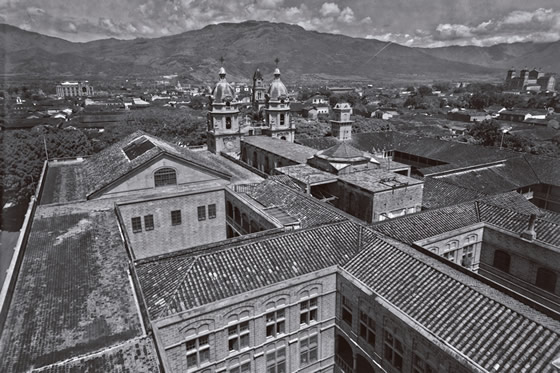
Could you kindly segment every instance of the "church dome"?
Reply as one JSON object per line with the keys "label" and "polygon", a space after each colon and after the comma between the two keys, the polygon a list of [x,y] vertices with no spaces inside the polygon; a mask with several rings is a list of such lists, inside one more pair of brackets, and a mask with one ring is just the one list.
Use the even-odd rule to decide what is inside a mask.
{"label": "church dome", "polygon": [[225,69],[222,67],[219,72],[220,79],[216,85],[212,92],[213,103],[223,103],[227,101],[233,101],[235,97],[235,91],[231,85],[227,82]]}
{"label": "church dome", "polygon": [[282,98],[286,99],[288,95],[287,89],[280,79],[280,72],[277,67],[274,72],[274,78],[272,82],[268,91],[268,95],[270,100],[274,101],[278,101]]}

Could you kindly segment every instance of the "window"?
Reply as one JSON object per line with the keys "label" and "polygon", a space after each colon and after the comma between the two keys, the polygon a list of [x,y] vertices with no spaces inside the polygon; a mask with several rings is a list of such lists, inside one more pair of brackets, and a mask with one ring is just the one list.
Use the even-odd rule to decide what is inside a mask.
{"label": "window", "polygon": [[413,355],[412,368],[413,366],[413,373],[435,373],[436,369],[422,358],[421,356],[414,352]]}
{"label": "window", "polygon": [[180,225],[182,222],[181,215],[181,211],[179,210],[174,210],[176,211],[171,211],[171,215],[172,225]]}
{"label": "window", "polygon": [[266,363],[267,373],[286,373],[286,357],[285,346],[277,349],[266,354]]}
{"label": "window", "polygon": [[493,266],[498,269],[505,272],[509,272],[510,262],[510,255],[505,252],[500,250],[496,250],[495,252]]}
{"label": "window", "polygon": [[168,168],[163,168],[157,171],[156,171],[154,175],[155,187],[157,187],[169,185],[176,185],[177,183],[176,172],[174,169]]}
{"label": "window", "polygon": [[317,361],[318,357],[318,335],[316,334],[306,338],[300,339],[300,365],[303,366]]}
{"label": "window", "polygon": [[360,310],[360,328],[359,333],[360,337],[366,341],[367,343],[373,347],[375,347],[375,321],[371,318],[364,312]]}
{"label": "window", "polygon": [[226,117],[226,129],[231,129],[232,126],[231,117]]}
{"label": "window", "polygon": [[212,204],[208,205],[208,219],[212,219],[216,218],[216,204]]}
{"label": "window", "polygon": [[317,321],[317,297],[300,302],[300,324],[308,324],[312,321]]}
{"label": "window", "polygon": [[285,309],[279,309],[281,310],[274,311],[266,314],[266,337],[276,337],[277,334],[283,334],[285,331]]}
{"label": "window", "polygon": [[246,321],[228,328],[228,341],[229,351],[238,351],[249,346],[249,323],[250,322]]}
{"label": "window", "polygon": [[198,212],[198,219],[199,221],[206,220],[206,207],[204,206],[198,206],[197,210]]}
{"label": "window", "polygon": [[348,325],[352,326],[352,305],[349,299],[343,296],[342,299],[342,318]]}
{"label": "window", "polygon": [[132,225],[132,229],[133,233],[143,232],[142,231],[142,225],[141,218],[139,217],[132,217],[131,220]]}
{"label": "window", "polygon": [[234,367],[230,368],[228,371],[228,373],[249,373],[250,371],[250,362],[245,362],[247,363],[242,363],[241,365]]}
{"label": "window", "polygon": [[384,344],[384,356],[387,361],[391,363],[394,367],[400,371],[402,371],[403,361],[403,350],[402,343],[389,332],[385,329]]}
{"label": "window", "polygon": [[280,125],[284,125],[285,123],[285,116],[284,114],[280,114]]}
{"label": "window", "polygon": [[550,292],[554,292],[556,284],[557,278],[556,274],[552,271],[548,269],[542,268],[537,269],[536,286]]}
{"label": "window", "polygon": [[145,215],[144,218],[144,223],[145,229],[146,231],[153,230],[154,228],[154,222],[153,215],[149,214],[151,215]]}
{"label": "window", "polygon": [[470,267],[472,263],[475,244],[472,244],[467,246],[463,247],[462,252],[462,256],[461,265],[465,267]]}
{"label": "window", "polygon": [[198,338],[190,340],[186,342],[187,358],[187,369],[196,368],[201,365],[209,361],[209,354],[210,348],[208,340],[208,336],[203,336]]}

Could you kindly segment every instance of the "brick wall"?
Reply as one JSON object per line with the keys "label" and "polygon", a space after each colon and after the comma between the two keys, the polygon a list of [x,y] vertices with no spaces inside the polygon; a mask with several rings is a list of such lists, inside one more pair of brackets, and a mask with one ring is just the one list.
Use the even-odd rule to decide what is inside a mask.
{"label": "brick wall", "polygon": [[[226,222],[224,189],[199,193],[119,205],[119,209],[130,240],[131,246],[135,256],[138,259],[223,240],[226,238]],[[131,221],[132,217],[141,217],[142,223],[142,232],[133,233]],[[172,226],[171,211],[181,210],[181,224]],[[154,229],[146,232],[144,217],[149,214],[153,215]],[[207,205],[216,204],[216,218],[209,219]],[[205,206],[206,219],[199,222],[197,210],[198,206]]]}

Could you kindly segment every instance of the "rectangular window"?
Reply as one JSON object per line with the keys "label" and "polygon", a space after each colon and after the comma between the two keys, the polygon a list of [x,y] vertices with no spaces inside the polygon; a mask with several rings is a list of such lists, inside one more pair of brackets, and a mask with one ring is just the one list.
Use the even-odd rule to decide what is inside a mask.
{"label": "rectangular window", "polygon": [[343,296],[342,299],[342,318],[348,325],[352,326],[352,304],[349,299]]}
{"label": "rectangular window", "polygon": [[318,357],[318,335],[316,334],[306,338],[300,339],[300,365],[303,366],[317,361]]}
{"label": "rectangular window", "polygon": [[228,328],[228,341],[229,351],[239,351],[249,346],[249,323],[250,322],[246,321]]}
{"label": "rectangular window", "polygon": [[266,363],[267,373],[286,373],[286,356],[285,347],[281,347],[274,351],[270,352],[266,354]]}
{"label": "rectangular window", "polygon": [[209,219],[213,219],[216,218],[216,204],[211,204],[209,205],[208,206],[208,217]]}
{"label": "rectangular window", "polygon": [[151,215],[145,215],[144,218],[144,223],[145,229],[146,231],[153,230],[154,228],[154,222],[153,215],[149,214]]}
{"label": "rectangular window", "polygon": [[275,337],[279,334],[285,333],[285,311],[286,310],[283,309],[272,312],[266,314],[266,337]]}
{"label": "rectangular window", "polygon": [[308,324],[312,321],[317,321],[317,315],[318,311],[317,302],[317,297],[304,301],[300,302],[300,324]]}
{"label": "rectangular window", "polygon": [[190,340],[186,342],[187,358],[187,368],[188,370],[199,367],[201,365],[207,362],[209,362],[210,358],[209,354],[210,348],[208,338],[208,336],[203,336],[198,338]]}
{"label": "rectangular window", "polygon": [[243,363],[239,366],[234,367],[229,369],[228,372],[231,373],[249,373],[250,371],[250,362],[245,362],[247,363]]}
{"label": "rectangular window", "polygon": [[391,365],[397,369],[397,370],[402,371],[403,361],[403,349],[401,341],[395,337],[390,333],[386,329],[384,332],[384,356],[387,361],[391,363]]}
{"label": "rectangular window", "polygon": [[140,217],[132,217],[131,219],[132,225],[132,229],[133,233],[143,232],[142,231],[142,222]]}
{"label": "rectangular window", "polygon": [[171,211],[171,215],[172,225],[179,225],[182,223],[181,216],[181,210],[174,210],[176,211]]}
{"label": "rectangular window", "polygon": [[371,318],[364,312],[360,310],[360,328],[359,333],[360,337],[366,341],[370,346],[375,347],[375,337],[376,339],[375,330],[375,321]]}
{"label": "rectangular window", "polygon": [[199,221],[206,220],[206,206],[198,206],[197,211],[198,209],[198,219]]}

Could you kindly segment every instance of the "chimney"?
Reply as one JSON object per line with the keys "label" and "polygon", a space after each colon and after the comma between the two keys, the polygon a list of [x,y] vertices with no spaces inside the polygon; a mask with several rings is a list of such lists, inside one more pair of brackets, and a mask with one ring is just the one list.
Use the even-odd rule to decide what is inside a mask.
{"label": "chimney", "polygon": [[536,214],[531,214],[529,220],[528,228],[524,231],[521,234],[521,238],[532,241],[537,238],[536,237],[535,226],[536,218]]}

